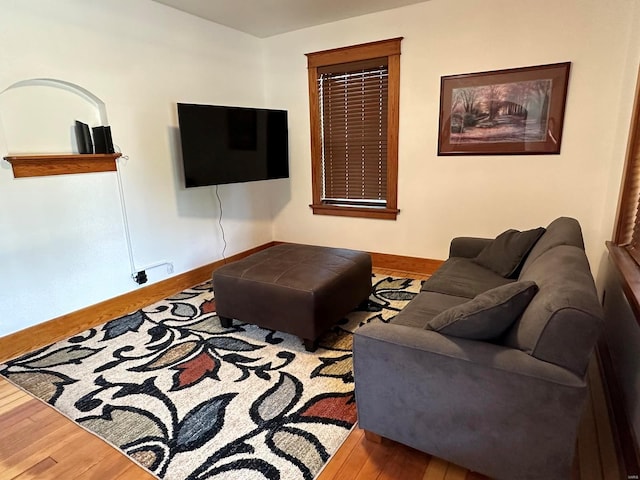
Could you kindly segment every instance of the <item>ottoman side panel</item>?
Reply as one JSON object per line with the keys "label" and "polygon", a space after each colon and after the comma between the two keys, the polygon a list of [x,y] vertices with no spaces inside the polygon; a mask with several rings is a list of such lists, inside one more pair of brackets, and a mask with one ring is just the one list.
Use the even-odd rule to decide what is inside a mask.
{"label": "ottoman side panel", "polygon": [[257,325],[261,327],[290,333],[305,338],[308,331],[308,326],[313,323],[312,292],[287,288],[275,283],[261,282],[239,277],[220,275],[214,275],[214,290],[217,314],[222,316]]}
{"label": "ottoman side panel", "polygon": [[319,286],[314,295],[314,316],[316,320],[316,336],[320,335],[328,328],[351,311],[370,296],[372,289],[371,277],[372,271],[370,255],[365,254],[355,259],[354,264],[349,268],[338,273],[332,282]]}

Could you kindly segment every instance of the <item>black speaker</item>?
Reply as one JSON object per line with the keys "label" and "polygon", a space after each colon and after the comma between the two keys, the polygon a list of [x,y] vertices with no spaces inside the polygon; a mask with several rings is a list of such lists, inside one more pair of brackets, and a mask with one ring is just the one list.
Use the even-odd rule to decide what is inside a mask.
{"label": "black speaker", "polygon": [[78,153],[83,154],[90,154],[94,153],[90,130],[88,125],[82,122],[76,120],[75,124],[75,128],[76,138],[78,149]]}
{"label": "black speaker", "polygon": [[98,127],[93,127],[93,139],[95,147],[95,153],[114,153],[114,149],[112,139],[110,126],[100,126]]}

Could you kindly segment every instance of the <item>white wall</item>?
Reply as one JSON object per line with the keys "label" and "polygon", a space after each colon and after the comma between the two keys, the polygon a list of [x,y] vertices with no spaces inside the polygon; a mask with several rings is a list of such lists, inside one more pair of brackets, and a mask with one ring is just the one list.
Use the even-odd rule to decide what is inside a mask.
{"label": "white wall", "polygon": [[[173,262],[175,275],[221,258],[223,245],[218,223],[219,208],[212,188],[184,189],[179,156],[176,101],[263,107],[264,91],[261,42],[256,38],[183,13],[148,0],[113,0],[94,2],[79,0],[34,0],[24,1],[0,0],[0,91],[20,80],[44,77],[60,79],[86,88],[105,102],[115,142],[130,159],[120,164],[136,264],[139,268],[163,260]],[[131,278],[115,173],[106,173],[14,179],[9,164],[0,162],[0,336],[138,288]],[[261,182],[221,187],[228,255],[272,240],[271,192],[279,184]],[[56,141],[46,125],[65,121],[60,102],[42,91],[31,91],[41,108],[24,106],[32,124],[15,133],[15,109],[0,107],[0,116],[6,128],[0,130],[0,156],[5,156],[11,148],[36,152],[68,152],[73,150],[68,128],[77,112],[72,110]],[[165,267],[147,270],[150,283],[170,276]]]}
{"label": "white wall", "polygon": [[[281,192],[273,230],[277,240],[339,246],[405,255],[442,259],[446,258],[450,239],[455,235],[494,236],[509,227],[524,229],[546,225],[559,215],[575,216],[582,224],[588,254],[595,274],[604,250],[604,241],[609,238],[618,186],[628,131],[629,113],[639,56],[638,48],[630,48],[638,30],[636,0],[597,1],[511,0],[433,0],[420,4],[280,35],[266,40],[268,100],[289,108],[291,136],[291,190]],[[311,186],[306,53],[402,35],[399,153],[399,215],[396,221],[317,216],[311,214]],[[440,76],[550,63],[572,61],[561,155],[437,157],[437,146]]]}

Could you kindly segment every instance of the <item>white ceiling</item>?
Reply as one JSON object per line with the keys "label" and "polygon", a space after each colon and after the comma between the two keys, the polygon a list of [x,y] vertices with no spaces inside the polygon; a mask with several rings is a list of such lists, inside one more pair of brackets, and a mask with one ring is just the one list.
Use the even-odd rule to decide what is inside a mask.
{"label": "white ceiling", "polygon": [[427,0],[155,0],[155,1],[252,35],[263,38],[299,29],[331,22],[348,18],[422,2]]}

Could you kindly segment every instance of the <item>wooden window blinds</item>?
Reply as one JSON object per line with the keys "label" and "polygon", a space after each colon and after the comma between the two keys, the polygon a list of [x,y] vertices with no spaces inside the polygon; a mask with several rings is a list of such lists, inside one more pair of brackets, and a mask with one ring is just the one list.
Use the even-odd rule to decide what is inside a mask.
{"label": "wooden window blinds", "polygon": [[614,234],[614,243],[625,248],[636,263],[640,264],[640,74],[639,72],[628,145],[626,163],[624,170],[617,216],[616,228]]}
{"label": "wooden window blinds", "polygon": [[375,60],[318,68],[318,88],[321,112],[322,150],[323,202],[343,204],[386,205],[387,183],[387,136],[388,66],[386,57]]}

